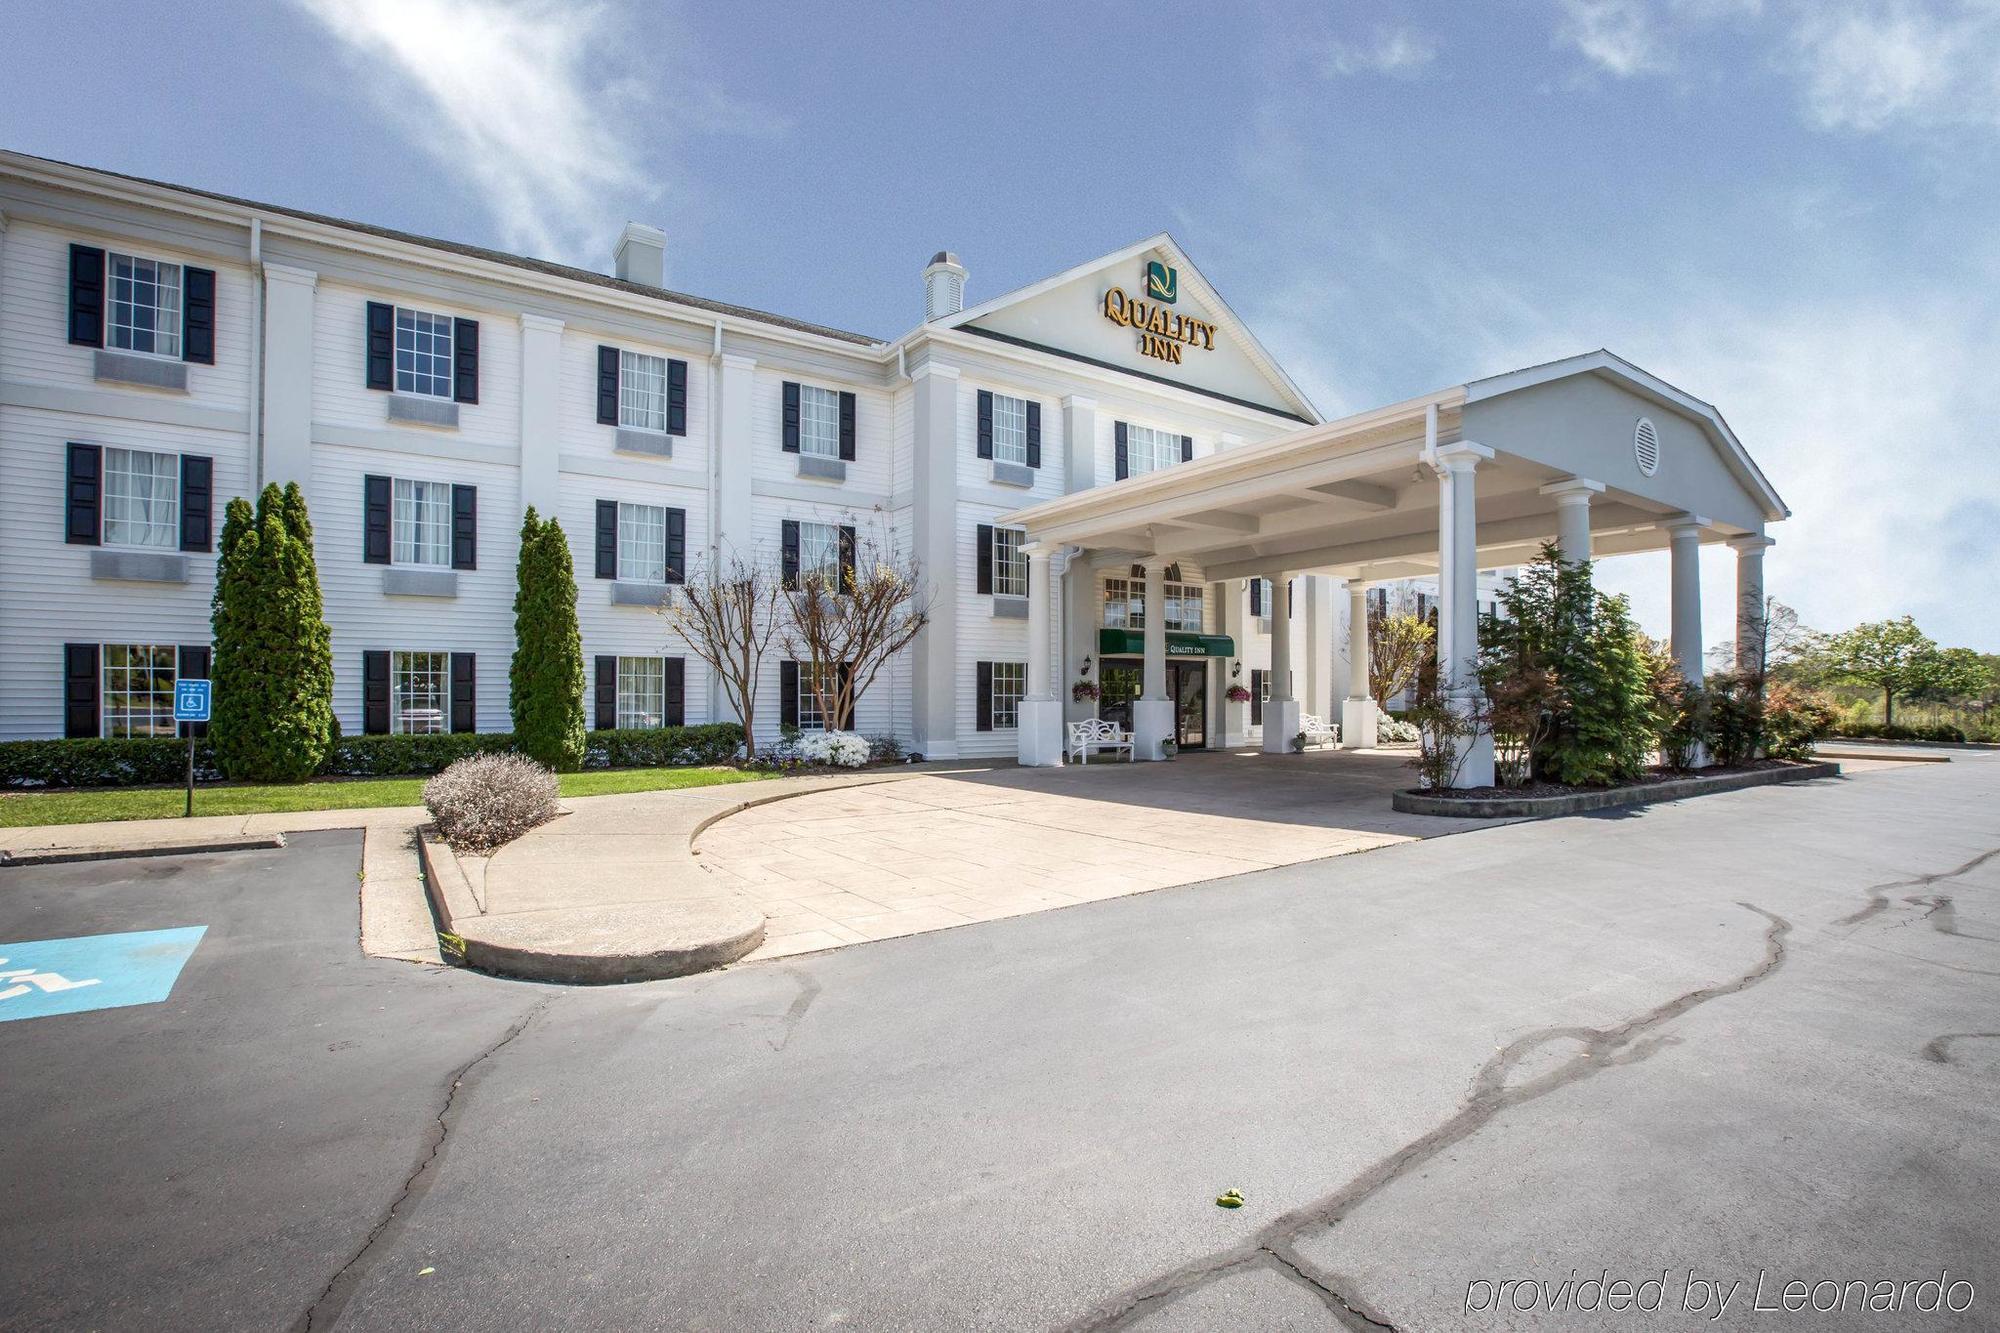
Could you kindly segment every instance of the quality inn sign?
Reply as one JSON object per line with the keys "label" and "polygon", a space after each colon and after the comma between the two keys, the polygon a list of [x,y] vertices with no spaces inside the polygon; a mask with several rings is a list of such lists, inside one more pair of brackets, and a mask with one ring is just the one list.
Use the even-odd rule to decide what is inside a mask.
{"label": "quality inn sign", "polygon": [[1177,270],[1161,261],[1148,260],[1144,270],[1146,298],[1130,297],[1122,288],[1114,286],[1104,294],[1102,310],[1105,319],[1137,331],[1139,352],[1171,364],[1182,364],[1184,347],[1213,351],[1215,324],[1168,309],[1177,299]]}

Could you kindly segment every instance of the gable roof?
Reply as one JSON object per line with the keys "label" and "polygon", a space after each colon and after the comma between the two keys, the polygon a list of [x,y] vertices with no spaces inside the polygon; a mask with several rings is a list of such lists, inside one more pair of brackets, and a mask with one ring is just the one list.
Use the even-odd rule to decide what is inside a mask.
{"label": "gable roof", "polygon": [[[1179,272],[1181,288],[1198,299],[1214,316],[1214,321],[1268,381],[1288,410],[1232,399],[1237,402],[1317,424],[1323,419],[1314,405],[1231,308],[1175,239],[1168,232],[1161,232],[1119,250],[1088,261],[930,323],[927,327],[980,332],[972,326],[992,315],[1152,253],[1163,254]],[[1085,357],[1076,358],[1202,394],[1211,391]],[[1060,348],[1037,347],[1044,351],[1076,357]]]}

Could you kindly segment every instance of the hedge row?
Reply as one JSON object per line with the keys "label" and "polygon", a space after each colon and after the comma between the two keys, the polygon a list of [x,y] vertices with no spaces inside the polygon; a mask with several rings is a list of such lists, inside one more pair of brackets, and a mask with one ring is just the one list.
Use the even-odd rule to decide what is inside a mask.
{"label": "hedge row", "polygon": [[1963,743],[1969,738],[1961,728],[1947,724],[1912,725],[1871,723],[1850,723],[1836,724],[1834,735],[1846,738],[1867,738],[1900,741],[1918,741]]}
{"label": "hedge row", "polygon": [[[185,780],[186,742],[172,738],[115,740],[77,739],[0,742],[0,787],[104,787],[176,784]],[[319,771],[322,776],[381,777],[432,774],[469,755],[512,751],[515,743],[511,733],[444,733],[425,735],[361,735],[336,739]],[[586,768],[691,766],[722,763],[734,758],[743,741],[742,727],[734,722],[696,726],[592,731],[586,736]],[[197,779],[210,782],[220,778],[206,740],[196,744]]]}

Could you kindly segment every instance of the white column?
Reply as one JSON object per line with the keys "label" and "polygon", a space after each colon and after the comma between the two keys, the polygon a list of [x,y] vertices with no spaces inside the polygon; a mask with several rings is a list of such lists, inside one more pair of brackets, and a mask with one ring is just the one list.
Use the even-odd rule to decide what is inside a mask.
{"label": "white column", "polygon": [[1174,736],[1175,702],[1168,697],[1166,685],[1166,636],[1164,606],[1164,575],[1167,562],[1152,558],[1144,564],[1144,610],[1142,695],[1133,702],[1133,728],[1136,759],[1154,760],[1166,758],[1161,747]]}
{"label": "white column", "polygon": [[1378,716],[1369,687],[1371,665],[1368,632],[1368,584],[1356,578],[1348,582],[1348,637],[1349,687],[1342,705],[1342,748],[1353,749],[1374,748],[1378,742]]}
{"label": "white column", "polygon": [[1290,753],[1300,728],[1300,707],[1294,692],[1293,677],[1294,667],[1291,649],[1293,600],[1288,591],[1290,573],[1280,570],[1271,575],[1271,613],[1269,698],[1264,705],[1263,740],[1262,748],[1265,753]]}
{"label": "white column", "polygon": [[1248,744],[1249,702],[1229,701],[1225,693],[1231,686],[1240,686],[1247,690],[1250,683],[1248,672],[1240,669],[1246,641],[1247,592],[1243,580],[1232,580],[1211,585],[1211,592],[1221,610],[1220,629],[1234,644],[1236,656],[1223,670],[1222,688],[1225,692],[1223,704],[1223,734],[1220,743],[1226,748],[1236,748]]}
{"label": "white column", "polygon": [[1570,563],[1581,563],[1592,559],[1589,507],[1594,496],[1603,493],[1604,485],[1598,482],[1573,477],[1541,486],[1540,493],[1554,498],[1557,506],[1557,522],[1556,543],[1563,558]]}
{"label": "white column", "polygon": [[1300,578],[1300,589],[1303,596],[1304,632],[1303,690],[1300,696],[1301,712],[1330,720],[1339,701],[1335,693],[1336,655],[1334,644],[1336,617],[1330,579],[1317,575],[1307,575]]}
{"label": "white column", "polygon": [[[959,373],[956,368],[928,361],[911,370],[914,387],[914,499],[912,519],[914,553],[924,568],[938,578],[954,568],[960,535],[957,496],[957,404]],[[968,669],[962,675],[958,661],[957,600],[951,595],[932,599],[929,622],[916,640],[913,658],[913,712],[916,749],[930,759],[957,759],[957,691],[971,688]]]}
{"label": "white column", "polygon": [[522,328],[520,398],[521,505],[534,507],[546,518],[558,517],[559,489],[558,473],[562,320],[525,312],[519,317]]}
{"label": "white column", "polygon": [[295,481],[308,490],[309,502],[319,498],[310,495],[314,312],[317,276],[316,272],[266,263],[263,267],[265,286],[263,449],[261,461],[262,481],[281,485]]}
{"label": "white column", "polygon": [[1753,534],[1730,539],[1728,543],[1737,553],[1735,667],[1738,673],[1755,677],[1763,674],[1767,649],[1767,606],[1764,588],[1763,555],[1775,541],[1761,534]]}
{"label": "white column", "polygon": [[1062,707],[1053,690],[1051,666],[1051,625],[1055,601],[1048,546],[1031,542],[1022,548],[1028,562],[1029,603],[1026,695],[1019,707],[1016,755],[1023,766],[1059,766],[1062,761]]}
{"label": "white column", "polygon": [[[1467,716],[1479,711],[1482,701],[1477,675],[1477,586],[1478,580],[1476,468],[1494,456],[1490,449],[1469,441],[1438,448],[1434,455],[1440,481],[1440,684],[1454,709]],[[1464,741],[1454,785],[1461,787],[1490,786],[1494,779],[1492,737],[1484,727]]]}
{"label": "white column", "polygon": [[1699,540],[1708,520],[1697,515],[1683,514],[1665,524],[1670,537],[1671,587],[1671,648],[1675,660],[1688,681],[1698,683],[1704,679],[1699,552]]}
{"label": "white column", "polygon": [[1062,663],[1064,674],[1056,682],[1057,695],[1064,705],[1066,722],[1096,718],[1099,702],[1087,699],[1079,701],[1070,696],[1070,683],[1083,678],[1083,664],[1087,659],[1091,664],[1090,678],[1094,683],[1102,680],[1099,658],[1099,636],[1102,614],[1101,582],[1088,550],[1072,551],[1061,576],[1065,630]]}
{"label": "white column", "polygon": [[[752,515],[752,457],[755,357],[724,351],[716,361],[713,380],[717,388],[712,408],[716,419],[711,431],[715,493],[711,506],[716,519],[709,543],[712,562],[719,572],[735,560],[753,561],[758,546]],[[710,672],[711,718],[740,721],[718,673]],[[758,715],[768,721],[776,716],[776,702],[764,699]]]}

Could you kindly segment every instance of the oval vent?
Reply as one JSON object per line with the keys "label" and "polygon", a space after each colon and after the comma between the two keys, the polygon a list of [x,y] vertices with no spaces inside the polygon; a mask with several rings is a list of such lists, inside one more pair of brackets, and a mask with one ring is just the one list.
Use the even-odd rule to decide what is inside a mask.
{"label": "oval vent", "polygon": [[1657,472],[1660,459],[1656,428],[1649,418],[1641,417],[1636,424],[1634,439],[1634,448],[1637,464],[1642,474],[1651,477]]}

